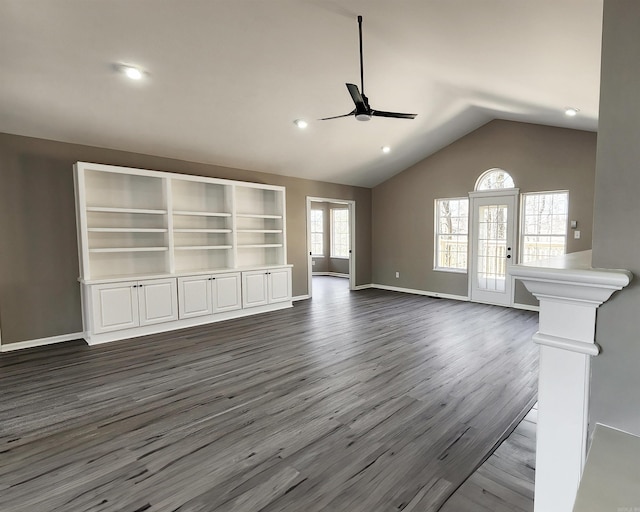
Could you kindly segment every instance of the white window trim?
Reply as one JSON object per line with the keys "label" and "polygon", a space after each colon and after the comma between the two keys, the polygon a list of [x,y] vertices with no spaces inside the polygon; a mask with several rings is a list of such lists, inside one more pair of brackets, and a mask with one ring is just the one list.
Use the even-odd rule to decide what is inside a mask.
{"label": "white window trim", "polygon": [[[335,240],[334,231],[334,211],[347,211],[347,226],[350,231],[349,212],[348,208],[330,208],[330,215],[329,213],[330,221],[330,258],[334,259],[338,259],[349,260],[349,248],[347,248],[347,256],[335,256],[334,245]],[[349,241],[351,235],[349,232]]]}
{"label": "white window trim", "polygon": [[[570,198],[570,190],[547,190],[545,191],[540,191],[521,193],[520,198],[519,234],[519,240],[518,263],[522,264],[524,257],[524,244],[525,230],[524,228],[526,220],[525,209],[525,203],[524,196],[540,195],[560,193],[567,193],[567,223],[564,236],[565,238],[565,254],[567,254],[567,249],[569,238],[569,231],[568,224],[569,220]],[[552,236],[561,236],[559,235],[549,235]]]}
{"label": "white window trim", "polygon": [[[318,211],[322,213],[322,227],[323,231],[321,233],[323,237],[322,248],[324,252],[317,254],[312,252],[311,257],[324,258],[325,256],[325,248],[324,237],[325,233],[324,210],[319,208],[310,208],[310,212]],[[310,233],[311,235],[319,233],[317,231],[313,231],[313,220],[310,220],[310,226],[311,228]],[[313,248],[313,243],[311,243],[311,248]],[[310,236],[311,240],[314,237]],[[309,215],[313,215],[312,213]]]}
{"label": "white window trim", "polygon": [[[466,197],[450,197],[436,198],[434,201],[434,236],[433,271],[462,274],[468,274],[469,259],[468,255],[469,251],[469,211],[470,201],[468,196]],[[437,264],[439,260],[438,256],[439,216],[438,202],[445,200],[466,200],[468,204],[467,214],[467,268],[440,267]]]}

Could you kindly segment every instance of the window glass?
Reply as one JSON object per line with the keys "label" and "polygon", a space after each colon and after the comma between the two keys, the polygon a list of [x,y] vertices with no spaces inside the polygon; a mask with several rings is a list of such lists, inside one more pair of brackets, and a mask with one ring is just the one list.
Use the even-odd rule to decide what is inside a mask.
{"label": "window glass", "polygon": [[465,198],[436,199],[435,240],[435,269],[462,271],[467,270],[468,238],[468,216],[469,200]]}
{"label": "window glass", "polygon": [[505,171],[501,169],[491,169],[482,174],[479,178],[476,184],[475,190],[479,191],[488,190],[495,190],[513,188],[515,187],[512,177]]}
{"label": "window glass", "polygon": [[348,209],[331,209],[331,257],[338,258],[348,258],[349,256],[350,241],[349,230],[349,213]]}
{"label": "window glass", "polygon": [[315,209],[311,209],[311,248],[312,256],[324,256],[324,214],[323,210]]}
{"label": "window glass", "polygon": [[522,194],[521,258],[522,263],[564,255],[566,251],[566,247],[568,216],[568,192],[564,191],[557,192],[531,193]]}

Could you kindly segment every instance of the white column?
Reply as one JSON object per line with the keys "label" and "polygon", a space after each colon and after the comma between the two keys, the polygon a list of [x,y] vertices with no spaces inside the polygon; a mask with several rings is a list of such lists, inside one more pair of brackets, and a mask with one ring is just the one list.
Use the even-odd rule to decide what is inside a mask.
{"label": "white column", "polygon": [[600,350],[595,341],[596,309],[616,291],[630,283],[631,275],[628,271],[594,269],[590,268],[591,250],[531,265],[514,265],[510,274],[522,281],[530,292],[540,300],[539,330],[532,339],[540,346],[537,441],[536,453],[535,512],[568,512],[572,511],[586,456],[591,356],[597,356]]}

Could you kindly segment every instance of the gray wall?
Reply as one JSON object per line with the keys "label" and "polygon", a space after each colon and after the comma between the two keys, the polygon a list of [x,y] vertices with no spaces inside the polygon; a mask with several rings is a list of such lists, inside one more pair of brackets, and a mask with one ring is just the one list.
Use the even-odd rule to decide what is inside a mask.
{"label": "gray wall", "polygon": [[640,435],[640,285],[638,281],[640,274],[640,108],[638,97],[640,89],[640,68],[637,63],[640,52],[640,34],[637,29],[640,18],[640,3],[636,0],[604,0],[604,10],[601,85],[593,244],[593,263],[596,267],[629,269],[635,276],[631,284],[598,309],[596,340],[602,348],[602,354],[593,359],[591,389],[590,427],[600,422]]}
{"label": "gray wall", "polygon": [[348,209],[347,205],[325,202],[311,202],[312,209],[318,209],[323,211],[324,225],[324,257],[313,257],[314,265],[312,271],[317,273],[326,272],[345,274],[349,275],[349,259],[335,258],[330,257],[331,238],[330,219],[330,209]]}
{"label": "gray wall", "polygon": [[[488,169],[497,167],[509,171],[521,192],[557,190],[570,190],[569,218],[578,221],[582,236],[581,240],[568,239],[568,253],[591,249],[591,241],[596,144],[596,133],[499,120],[495,120],[483,126],[373,189],[373,283],[456,295],[467,296],[467,275],[433,270],[434,262],[434,199],[465,196],[474,189],[475,183],[480,174]],[[522,303],[536,303],[523,286],[517,286],[516,301]],[[395,271],[400,272],[400,279],[395,278]]]}
{"label": "gray wall", "polygon": [[353,187],[151,156],[4,134],[0,134],[0,326],[3,344],[82,331],[78,275],[78,264],[73,187],[72,166],[77,160],[285,186],[287,198],[288,263],[293,264],[293,296],[307,295],[306,196],[325,197],[356,201],[356,243],[357,255],[356,284],[371,283],[371,189]]}

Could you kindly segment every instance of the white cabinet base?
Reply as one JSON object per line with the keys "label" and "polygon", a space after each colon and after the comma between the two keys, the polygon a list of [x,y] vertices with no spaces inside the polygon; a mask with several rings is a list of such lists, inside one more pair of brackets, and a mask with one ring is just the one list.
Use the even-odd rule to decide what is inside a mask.
{"label": "white cabinet base", "polygon": [[221,312],[211,316],[202,316],[140,327],[125,329],[109,332],[93,334],[88,332],[84,332],[84,338],[88,345],[96,345],[109,342],[164,332],[217,322],[242,317],[255,315],[259,313],[275,311],[292,307],[292,302],[290,300],[286,302],[281,302],[259,306],[252,307],[249,309],[238,309],[231,311]]}

